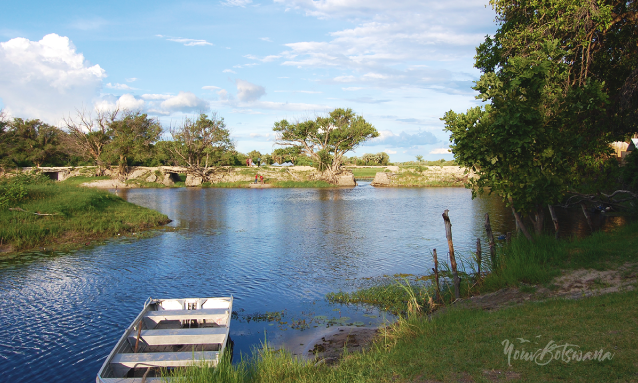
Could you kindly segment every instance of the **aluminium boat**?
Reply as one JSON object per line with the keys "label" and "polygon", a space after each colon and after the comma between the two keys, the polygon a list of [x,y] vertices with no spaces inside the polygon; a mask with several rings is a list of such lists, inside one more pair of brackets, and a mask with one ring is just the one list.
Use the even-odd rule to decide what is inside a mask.
{"label": "aluminium boat", "polygon": [[214,366],[218,364],[229,340],[229,328],[232,312],[233,296],[229,297],[172,299],[147,299],[141,312],[126,330],[103,364],[96,378],[96,383],[141,383],[162,382],[160,370],[192,365],[203,361]]}

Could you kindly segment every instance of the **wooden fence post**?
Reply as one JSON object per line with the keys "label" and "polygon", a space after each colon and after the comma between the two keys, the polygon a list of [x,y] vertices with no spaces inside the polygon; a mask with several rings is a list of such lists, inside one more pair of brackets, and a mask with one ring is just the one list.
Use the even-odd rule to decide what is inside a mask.
{"label": "wooden fence post", "polygon": [[554,206],[550,204],[548,205],[550,213],[555,229],[555,238],[558,239],[559,235],[559,226],[558,219],[555,212],[554,207]]}
{"label": "wooden fence post", "polygon": [[495,240],[493,234],[489,217],[489,213],[485,213],[485,227],[487,235],[490,251],[490,257],[492,270],[495,270],[496,266],[496,255]]}
{"label": "wooden fence post", "polygon": [[481,272],[482,254],[481,243],[480,238],[477,238],[476,244],[477,248],[476,252],[477,256],[478,270],[477,281],[481,279]]}
{"label": "wooden fence post", "polygon": [[506,235],[506,242],[508,245],[511,241],[511,232],[507,232]]}
{"label": "wooden fence post", "polygon": [[455,298],[458,299],[460,298],[460,281],[458,276],[456,259],[455,258],[453,243],[452,238],[451,223],[448,214],[449,210],[447,208],[442,215],[444,220],[446,233],[446,237],[448,242],[449,250],[450,261],[452,270],[453,277],[453,281],[455,293]]}
{"label": "wooden fence post", "polygon": [[435,298],[437,302],[442,301],[442,299],[440,293],[439,279],[438,264],[438,260],[436,248],[432,250],[434,251],[433,252],[434,268],[432,269],[435,275],[436,291],[436,296]]}

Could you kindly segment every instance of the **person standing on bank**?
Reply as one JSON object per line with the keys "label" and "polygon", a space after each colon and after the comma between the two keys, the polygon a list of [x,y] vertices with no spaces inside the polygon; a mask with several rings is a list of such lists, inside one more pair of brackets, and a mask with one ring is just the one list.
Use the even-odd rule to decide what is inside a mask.
{"label": "person standing on bank", "polygon": [[264,175],[260,176],[260,183],[263,184],[264,184],[264,180],[263,176]]}
{"label": "person standing on bank", "polygon": [[260,167],[261,160],[260,156],[257,160],[257,166]]}
{"label": "person standing on bank", "polygon": [[254,183],[257,184],[258,183],[258,179],[259,175],[257,174],[255,175],[255,179]]}

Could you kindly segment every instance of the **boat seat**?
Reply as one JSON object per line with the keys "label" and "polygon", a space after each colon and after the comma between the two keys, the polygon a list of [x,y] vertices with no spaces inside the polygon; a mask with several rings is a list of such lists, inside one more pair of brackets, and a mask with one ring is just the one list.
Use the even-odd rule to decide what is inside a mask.
{"label": "boat seat", "polygon": [[230,316],[227,309],[200,309],[198,310],[173,310],[151,311],[147,313],[144,317],[151,320],[157,324],[158,323],[163,320],[205,320],[217,323],[219,325],[225,325]]}
{"label": "boat seat", "polygon": [[216,365],[219,351],[196,351],[194,352],[168,352],[146,353],[124,353],[116,354],[111,361],[112,364],[120,364],[128,368],[141,367],[181,367],[191,365],[198,362],[205,361],[212,362]]}
{"label": "boat seat", "polygon": [[[228,328],[224,327],[202,327],[198,328],[169,329],[149,330],[142,330],[139,338],[149,345],[153,346],[160,345],[176,345],[199,344],[220,344],[225,342],[227,336]],[[133,331],[128,337],[135,339],[136,337]]]}

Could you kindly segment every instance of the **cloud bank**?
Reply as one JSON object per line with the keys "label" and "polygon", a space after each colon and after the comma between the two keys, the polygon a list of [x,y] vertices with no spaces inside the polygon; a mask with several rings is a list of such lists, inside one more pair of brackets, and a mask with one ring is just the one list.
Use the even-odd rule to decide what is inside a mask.
{"label": "cloud bank", "polygon": [[69,38],[49,33],[39,41],[31,41],[25,38],[15,38],[0,44],[0,96],[8,112],[13,116],[25,118],[38,118],[50,123],[56,123],[67,114],[84,105],[90,105],[97,96],[102,84],[102,78],[106,77],[105,70],[98,65],[89,65],[81,53],[77,53],[75,48]]}

